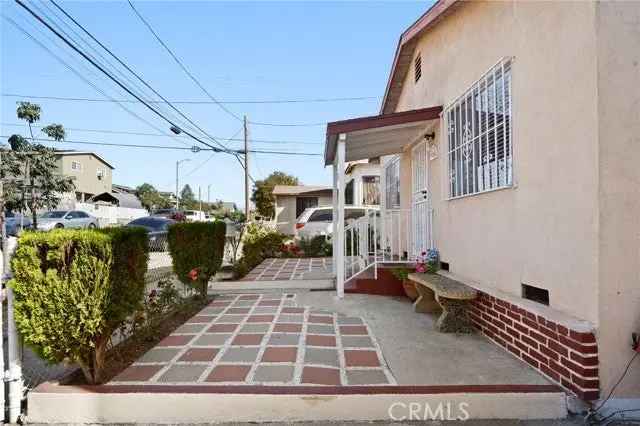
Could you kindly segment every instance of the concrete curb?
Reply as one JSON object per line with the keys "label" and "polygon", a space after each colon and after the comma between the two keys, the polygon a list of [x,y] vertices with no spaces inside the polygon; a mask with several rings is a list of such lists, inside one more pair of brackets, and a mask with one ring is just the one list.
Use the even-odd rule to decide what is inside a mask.
{"label": "concrete curb", "polygon": [[290,280],[268,281],[230,281],[216,282],[212,283],[208,293],[211,295],[227,292],[241,293],[244,292],[258,292],[276,290],[283,292],[295,290],[330,290],[335,288],[334,280],[326,279],[309,279],[307,280]]}

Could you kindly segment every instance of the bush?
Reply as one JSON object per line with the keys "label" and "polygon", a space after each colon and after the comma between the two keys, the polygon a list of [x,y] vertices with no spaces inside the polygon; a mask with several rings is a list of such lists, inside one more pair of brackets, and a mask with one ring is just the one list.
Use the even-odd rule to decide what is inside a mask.
{"label": "bush", "polygon": [[253,223],[246,225],[242,245],[242,257],[234,265],[234,276],[236,279],[244,276],[252,269],[261,263],[264,259],[272,257],[280,257],[282,245],[289,237],[275,230]]}
{"label": "bush", "polygon": [[12,263],[14,278],[8,283],[14,289],[16,325],[26,344],[33,348],[43,359],[53,363],[68,361],[79,364],[88,383],[93,384],[101,382],[107,348],[114,331],[141,306],[144,295],[145,282],[144,278],[148,261],[148,240],[145,230],[137,228],[116,228],[101,230],[54,230],[50,232],[27,232],[22,235]]}
{"label": "bush", "polygon": [[305,257],[318,257],[331,256],[332,252],[332,243],[326,236],[322,235],[317,235],[311,238],[303,238],[299,241],[299,245],[303,252]]}
{"label": "bush", "polygon": [[222,265],[226,233],[226,224],[220,220],[215,222],[191,222],[174,224],[169,227],[168,237],[169,249],[173,262],[173,271],[181,282],[196,287],[202,297],[206,297],[208,283]]}

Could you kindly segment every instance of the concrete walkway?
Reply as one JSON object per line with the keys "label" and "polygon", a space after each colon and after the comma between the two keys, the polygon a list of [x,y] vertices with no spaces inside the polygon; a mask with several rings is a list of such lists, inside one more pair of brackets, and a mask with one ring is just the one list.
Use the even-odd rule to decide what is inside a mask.
{"label": "concrete walkway", "polygon": [[194,384],[293,385],[384,385],[395,384],[395,380],[387,367],[376,339],[362,318],[338,314],[328,310],[297,306],[295,294],[268,294],[220,295],[212,303],[166,338],[108,384],[167,384],[190,385]]}
{"label": "concrete walkway", "polygon": [[296,280],[308,278],[313,278],[326,277],[330,275],[332,267],[332,257],[319,257],[317,258],[272,258],[266,259],[259,265],[254,268],[249,274],[242,278],[242,281],[273,281]]}

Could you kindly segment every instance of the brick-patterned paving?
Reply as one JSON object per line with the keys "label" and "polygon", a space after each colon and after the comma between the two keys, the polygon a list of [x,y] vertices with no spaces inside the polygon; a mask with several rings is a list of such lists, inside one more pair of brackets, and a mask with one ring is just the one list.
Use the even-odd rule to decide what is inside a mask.
{"label": "brick-patterned paving", "polygon": [[332,267],[332,257],[321,257],[319,258],[270,258],[265,260],[242,278],[242,281],[284,281],[302,279],[305,272],[330,272]]}
{"label": "brick-patterned paving", "polygon": [[368,325],[359,317],[349,317],[329,311],[296,306],[294,294],[253,294],[249,295],[220,295],[200,312],[145,354],[108,384],[207,384],[286,385],[387,385],[396,383],[382,355],[381,350]]}
{"label": "brick-patterned paving", "polygon": [[598,350],[594,333],[576,331],[555,323],[522,308],[481,292],[474,302],[470,315],[474,324],[482,333],[517,357],[523,360],[552,380],[573,392],[584,400],[589,401],[599,399]]}

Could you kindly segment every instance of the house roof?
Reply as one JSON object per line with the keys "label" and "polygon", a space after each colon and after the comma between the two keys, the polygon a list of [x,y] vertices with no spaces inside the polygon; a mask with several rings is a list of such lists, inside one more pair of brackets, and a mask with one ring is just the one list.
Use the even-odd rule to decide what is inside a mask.
{"label": "house roof", "polygon": [[463,2],[459,0],[438,0],[433,6],[426,11],[423,15],[401,34],[399,39],[381,107],[380,114],[386,114],[394,112],[398,103],[404,81],[411,64],[417,42],[420,36],[439,22],[445,16],[452,11]]}
{"label": "house roof", "polygon": [[117,204],[119,207],[134,208],[142,209],[143,207],[139,199],[133,194],[123,193],[107,192],[103,192],[92,197],[90,200],[94,202],[99,201],[104,201]]}
{"label": "house roof", "polygon": [[87,151],[63,150],[56,150],[56,154],[61,156],[84,155],[90,155],[95,157],[96,158],[111,169],[115,169],[115,167],[114,167],[103,158],[97,154],[93,152]]}
{"label": "house roof", "polygon": [[272,191],[273,195],[300,195],[313,193],[320,192],[331,192],[333,188],[324,186],[298,185],[276,185]]}

